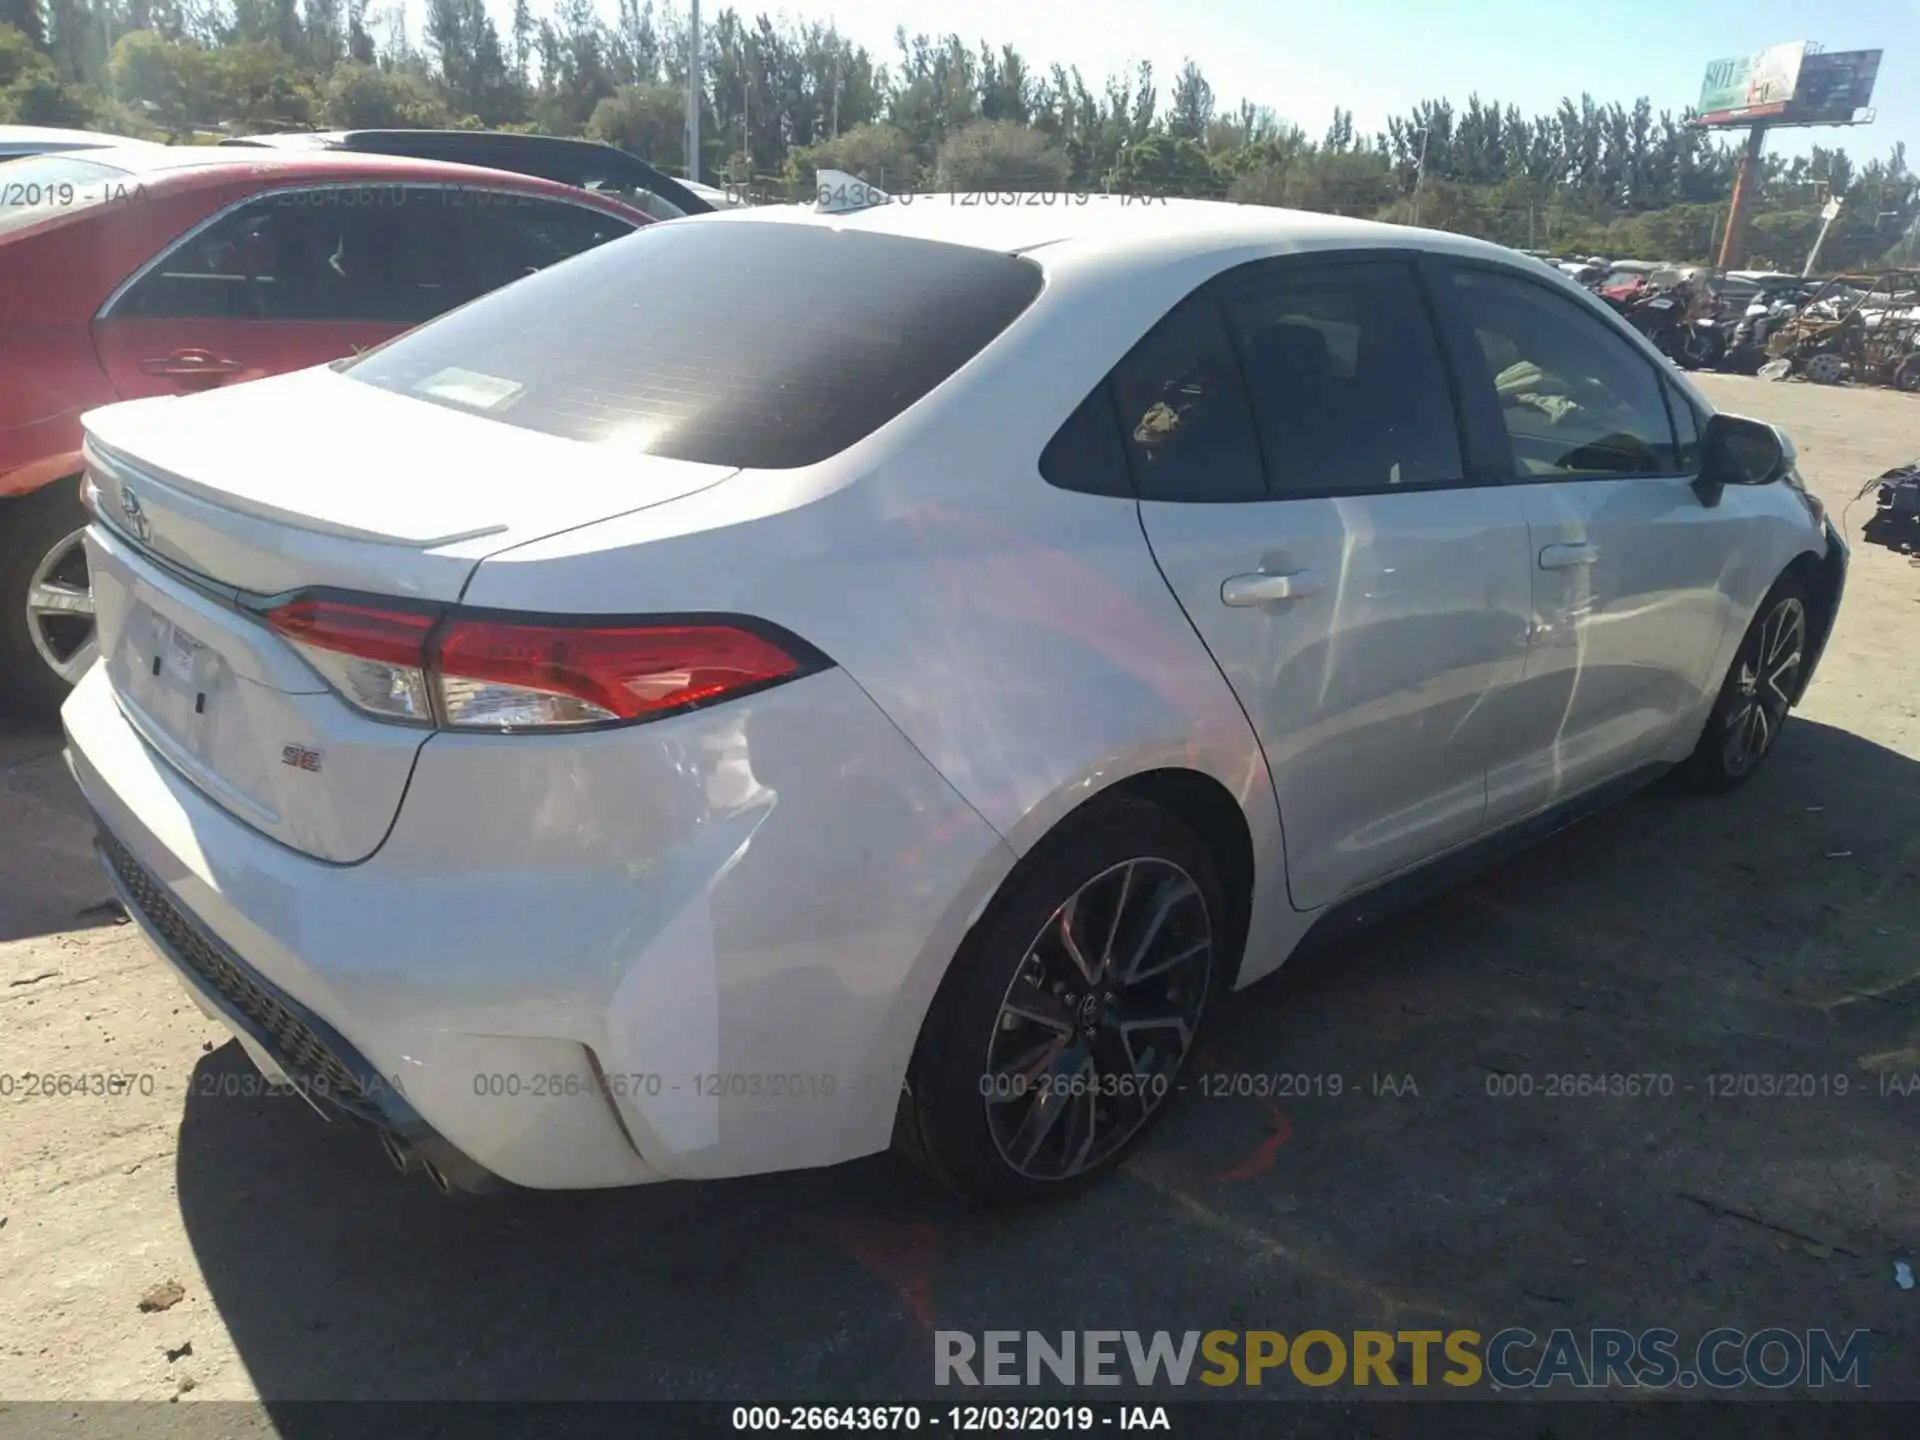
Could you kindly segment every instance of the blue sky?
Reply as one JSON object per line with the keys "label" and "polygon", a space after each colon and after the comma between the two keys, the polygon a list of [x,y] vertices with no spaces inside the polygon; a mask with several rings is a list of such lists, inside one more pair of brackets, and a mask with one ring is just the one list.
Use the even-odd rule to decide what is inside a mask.
{"label": "blue sky", "polygon": [[[1712,59],[1805,38],[1833,50],[1881,47],[1886,51],[1875,97],[1878,121],[1864,128],[1776,133],[1769,148],[1790,153],[1837,138],[1857,157],[1883,153],[1900,139],[1920,165],[1920,0],[1604,0],[1564,6],[1544,0],[1038,0],[826,0],[760,5],[736,2],[738,9],[834,20],[845,33],[891,61],[894,27],[1015,44],[1030,61],[1078,63],[1096,89],[1103,75],[1145,57],[1169,80],[1189,55],[1203,68],[1224,107],[1248,97],[1319,135],[1337,104],[1351,109],[1366,133],[1422,97],[1498,97],[1534,114],[1583,89],[1599,100],[1628,102],[1641,93],[1677,111],[1697,98],[1704,67]],[[720,0],[703,0],[703,12],[723,9]]]}

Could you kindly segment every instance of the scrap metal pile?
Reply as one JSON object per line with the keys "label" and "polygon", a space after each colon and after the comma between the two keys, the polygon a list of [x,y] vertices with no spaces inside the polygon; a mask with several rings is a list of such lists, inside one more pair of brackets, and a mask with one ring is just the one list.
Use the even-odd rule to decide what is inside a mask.
{"label": "scrap metal pile", "polygon": [[1892,270],[1875,274],[1842,274],[1823,281],[1770,272],[1720,272],[1700,266],[1672,266],[1596,259],[1551,262],[1603,299],[1681,366],[1834,384],[1849,381],[1920,392],[1920,270]]}
{"label": "scrap metal pile", "polygon": [[1867,541],[1910,556],[1920,552],[1920,460],[1887,472],[1862,490],[1862,495],[1878,486],[1877,510],[1865,523],[1863,534]]}

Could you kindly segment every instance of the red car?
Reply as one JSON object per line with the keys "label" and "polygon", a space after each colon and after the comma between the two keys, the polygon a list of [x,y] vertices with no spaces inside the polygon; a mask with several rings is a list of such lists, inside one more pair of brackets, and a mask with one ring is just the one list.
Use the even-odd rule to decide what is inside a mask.
{"label": "red car", "polygon": [[82,412],[116,400],[199,390],[326,363],[372,346],[502,284],[651,223],[650,216],[610,198],[529,177],[456,164],[331,151],[295,152],[194,147],[132,147],[30,157],[0,165],[0,684],[39,708],[55,706],[93,658],[92,620],[77,486]]}

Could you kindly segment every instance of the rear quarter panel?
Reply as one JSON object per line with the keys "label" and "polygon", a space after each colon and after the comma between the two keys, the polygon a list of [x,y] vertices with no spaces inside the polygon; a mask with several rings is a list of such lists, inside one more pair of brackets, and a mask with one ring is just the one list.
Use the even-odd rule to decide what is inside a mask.
{"label": "rear quarter panel", "polygon": [[1133,501],[1067,493],[1045,483],[1036,466],[1045,442],[1107,368],[1174,300],[1221,263],[1209,257],[1189,273],[1173,267],[1125,307],[1112,305],[1112,277],[1092,272],[1050,287],[1022,318],[934,394],[842,455],[808,470],[746,472],[704,494],[495,555],[480,564],[464,598],[473,605],[605,613],[720,611],[759,615],[787,626],[835,659],[1016,853],[1024,853],[1082,802],[1135,774],[1169,766],[1214,778],[1241,805],[1254,847],[1256,874],[1244,981],[1277,967],[1302,927],[1287,904],[1280,820],[1264,758],[1244,713],[1155,567]]}

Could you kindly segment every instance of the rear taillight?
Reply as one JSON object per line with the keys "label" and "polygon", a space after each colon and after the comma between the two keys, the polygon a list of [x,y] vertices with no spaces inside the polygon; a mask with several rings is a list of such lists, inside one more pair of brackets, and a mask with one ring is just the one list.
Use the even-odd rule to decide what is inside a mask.
{"label": "rear taillight", "polygon": [[434,668],[448,725],[464,727],[507,728],[567,726],[637,719],[710,701],[793,676],[801,663],[777,645],[748,631],[721,624],[599,627],[510,624],[455,617],[437,638]]}
{"label": "rear taillight", "polygon": [[294,645],[348,703],[377,718],[458,728],[505,731],[562,729],[642,720],[744,694],[816,669],[820,659],[796,641],[783,642],[749,624],[710,620],[609,625],[498,619],[478,613],[415,611],[350,600],[301,597],[277,606],[265,615],[269,625]]}
{"label": "rear taillight", "polygon": [[438,616],[431,612],[381,608],[347,601],[301,597],[274,608],[266,617],[270,627],[290,641],[343,698],[360,710],[380,718],[424,724],[433,722],[425,660],[425,645]]}

